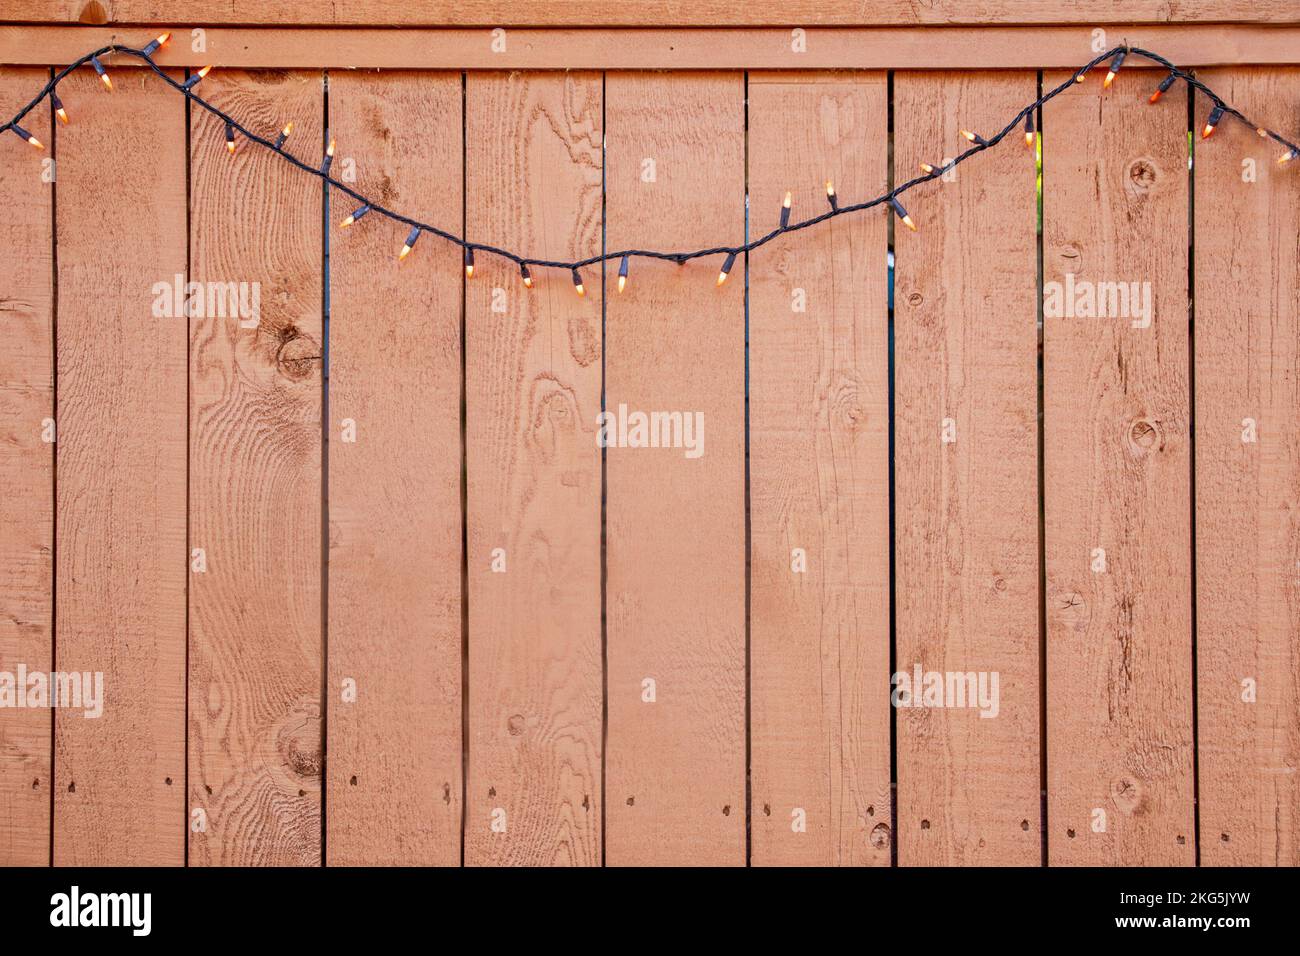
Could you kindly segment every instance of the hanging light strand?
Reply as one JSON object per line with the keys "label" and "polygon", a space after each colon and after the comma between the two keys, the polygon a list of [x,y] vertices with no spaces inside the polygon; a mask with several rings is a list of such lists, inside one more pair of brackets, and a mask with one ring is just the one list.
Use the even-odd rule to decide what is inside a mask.
{"label": "hanging light strand", "polygon": [[[115,44],[97,49],[58,71],[30,102],[0,128],[0,134],[8,129],[34,146],[42,145],[20,123],[46,97],[61,122],[68,120],[55,88],[75,70],[90,65],[109,91],[113,85],[101,58],[111,55],[141,59],[163,83],[182,93],[192,104],[212,116],[224,129],[228,152],[234,154],[236,134],[268,150],[304,173],[317,176],[331,189],[354,200],[359,206],[340,226],[351,225],[370,212],[411,230],[399,258],[406,259],[420,235],[427,232],[464,250],[466,275],[473,276],[475,251],[507,260],[519,267],[526,286],[533,285],[532,269],[568,269],[579,294],[584,292],[580,269],[619,259],[618,286],[620,292],[627,284],[631,257],[683,263],[699,258],[723,257],[719,278],[723,281],[738,256],[760,248],[780,236],[817,225],[828,219],[887,205],[906,226],[916,228],[898,197],[999,143],[1014,132],[1023,135],[1027,144],[1036,133],[1034,115],[1041,106],[1083,81],[1097,65],[1110,61],[1104,87],[1109,87],[1127,58],[1138,57],[1169,71],[1149,100],[1154,103],[1178,81],[1204,96],[1213,104],[1201,136],[1210,135],[1226,118],[1239,120],[1283,149],[1277,163],[1300,165],[1300,145],[1251,120],[1216,94],[1206,84],[1157,53],[1134,47],[1118,46],[1101,53],[1019,112],[1003,129],[987,138],[967,129],[962,134],[971,145],[940,167],[922,163],[922,175],[895,185],[891,192],[858,202],[843,203],[829,180],[826,185],[829,210],[792,223],[788,205],[783,204],[779,227],[744,244],[684,251],[629,249],[612,251],[574,261],[528,258],[510,250],[477,242],[388,208],[331,175],[333,140],[320,166],[314,166],[281,149],[292,125],[267,138],[199,96],[190,80],[176,80],[151,58],[169,37],[163,33],[140,50]],[[207,67],[196,75],[200,80]]]}

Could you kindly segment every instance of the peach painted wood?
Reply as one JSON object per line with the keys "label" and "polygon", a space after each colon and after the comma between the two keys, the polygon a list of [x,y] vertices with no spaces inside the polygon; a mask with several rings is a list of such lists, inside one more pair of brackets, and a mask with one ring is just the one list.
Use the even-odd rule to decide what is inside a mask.
{"label": "peach painted wood", "polygon": [[720,0],[632,0],[415,0],[397,5],[379,0],[359,0],[346,4],[314,0],[303,0],[291,8],[252,0],[197,4],[189,0],[12,0],[6,19],[92,23],[162,23],[182,25],[220,23],[284,25],[288,23],[356,25],[381,24],[414,25],[550,26],[659,25],[689,27],[769,24],[815,26],[868,23],[885,25],[1017,23],[1120,24],[1174,20],[1220,22],[1295,22],[1298,12],[1284,0],[1206,0],[1173,9],[1164,0],[939,0],[924,4],[895,0],[865,6],[853,0],[752,0],[744,5]]}
{"label": "peach painted wood", "polygon": [[[887,243],[887,218],[867,214],[774,242],[750,255],[750,419],[752,836],[754,865],[889,865],[892,849],[889,684],[890,642]],[[886,189],[888,88],[884,73],[753,75],[749,85],[749,184],[752,234],[762,235],[777,227],[786,190],[792,191],[791,216],[798,220],[825,209],[825,177],[846,197],[878,194]]]}
{"label": "peach painted wood", "polygon": [[57,314],[57,448],[55,669],[103,674],[103,716],[91,720],[72,708],[55,711],[53,858],[56,865],[181,865],[184,861],[186,586],[186,319],[170,292],[186,273],[185,106],[158,77],[138,71],[115,73],[112,94],[87,70],[62,82],[59,94],[74,125],[60,128],[57,174],[58,309]]}
{"label": "peach painted wood", "polygon": [[[196,52],[182,34],[155,55],[159,64],[199,68],[213,62],[217,67],[482,69],[651,69],[728,68],[758,70],[881,69],[1074,68],[1093,58],[1091,30],[1072,26],[846,26],[806,31],[806,44],[797,43],[789,27],[733,27],[724,31],[639,27],[581,28],[512,28],[502,49],[488,28],[295,28],[289,41],[282,29],[223,27],[206,28],[206,48]],[[1159,53],[1182,65],[1292,63],[1300,36],[1300,25],[1170,24],[1156,23],[1124,27],[1120,38],[1111,31],[1111,43],[1127,42]],[[155,34],[148,26],[127,29],[30,25],[0,27],[0,64],[62,64],[109,43],[123,42],[139,49]],[[139,62],[122,57],[123,65]]]}
{"label": "peach painted wood", "polygon": [[[461,848],[461,469],[460,464],[461,284],[459,255],[430,237],[401,265],[395,256],[407,231],[372,215],[343,230],[337,226],[358,204],[335,192],[330,199],[331,356],[328,449],[328,626],[326,848],[329,865],[459,864]],[[460,221],[462,83],[458,74],[369,74],[342,72],[329,75],[330,133],[338,139],[340,162],[355,158],[358,188],[431,220]]]}
{"label": "peach painted wood", "polygon": [[[596,441],[602,379],[602,299],[597,274],[589,276],[590,294],[579,298],[565,271],[533,269],[531,290],[514,265],[485,255],[466,287],[466,378],[469,575],[469,779],[466,803],[466,864],[600,865],[602,853],[601,451]],[[602,229],[602,77],[591,73],[473,74],[466,79],[467,234],[476,239],[566,258],[600,253]]]}
{"label": "peach painted wood", "polygon": [[[49,671],[52,661],[54,519],[53,252],[53,185],[47,174],[55,152],[50,131],[52,112],[47,102],[28,115],[21,124],[43,144],[44,151],[22,147],[12,135],[5,137],[11,158],[0,166],[0,207],[9,211],[0,221],[0,324],[6,345],[0,352],[0,551],[0,670],[16,676],[19,665],[31,672]],[[51,715],[47,709],[11,709],[0,716],[0,866],[47,865],[50,859]],[[0,70],[0,114],[10,117],[48,80],[48,70],[8,68]],[[14,692],[26,695],[25,683]]]}
{"label": "peach painted wood", "polygon": [[[1224,123],[1210,139],[1195,143],[1195,306],[1197,671],[1201,861],[1202,865],[1300,866],[1300,787],[1296,780],[1300,733],[1300,422],[1300,273],[1297,266],[1300,201],[1294,169],[1277,165],[1282,149],[1239,124]],[[1201,78],[1256,121],[1284,126],[1300,113],[1300,69],[1240,69],[1207,71]],[[1194,114],[1201,123],[1211,106],[1198,96]]]}
{"label": "peach painted wood", "polygon": [[[983,705],[944,696],[943,707],[914,687],[910,706],[896,708],[899,865],[1037,865],[1040,860],[1040,796],[1035,185],[1034,155],[1018,136],[997,151],[955,168],[955,180],[931,182],[906,194],[902,202],[919,228],[913,233],[895,219],[896,639],[895,669],[914,681],[915,672],[974,675],[975,691],[984,680]],[[967,145],[959,128],[989,132],[1036,96],[1037,75],[1021,71],[964,76],[907,72],[894,75],[895,117],[917,117],[895,125],[894,180],[915,177],[921,161],[938,165]]]}
{"label": "peach painted wood", "polygon": [[[1176,86],[1154,107],[1146,100],[1153,78],[1138,73],[1121,76],[1107,92],[1095,73],[1044,111],[1043,227],[1044,303],[1043,386],[1046,595],[1048,853],[1053,865],[1187,865],[1194,864],[1192,618],[1188,300],[1188,170],[1186,92]],[[1101,283],[1138,283],[1127,307]],[[1087,290],[1106,300],[1107,317],[1088,317]],[[1051,71],[1042,77],[1045,88],[1069,78]]]}
{"label": "peach painted wood", "polygon": [[[608,447],[607,452],[607,644],[606,861],[610,864],[745,864],[746,858],[745,421],[744,261],[738,261],[728,283],[717,288],[721,256],[682,265],[641,260],[632,263],[626,292],[616,292],[616,263],[606,269],[606,408],[631,429],[633,413],[681,412],[680,447]],[[618,73],[606,76],[607,247],[612,250],[744,241],[744,87],[740,73]],[[701,455],[688,458],[684,426],[703,418]],[[600,271],[585,273],[590,289],[600,286]]]}
{"label": "peach painted wood", "polygon": [[[191,115],[191,256],[193,279],[202,283],[259,283],[261,304],[255,317],[208,315],[192,318],[190,357],[190,546],[205,551],[206,571],[190,574],[189,810],[206,813],[206,830],[189,834],[191,865],[318,865],[321,856],[322,692],[321,383],[322,330],[322,186],[244,140],[228,155],[222,122],[197,108]],[[322,156],[324,98],[321,73],[222,71],[203,80],[204,96],[268,135],[294,122],[287,149],[314,162]]]}

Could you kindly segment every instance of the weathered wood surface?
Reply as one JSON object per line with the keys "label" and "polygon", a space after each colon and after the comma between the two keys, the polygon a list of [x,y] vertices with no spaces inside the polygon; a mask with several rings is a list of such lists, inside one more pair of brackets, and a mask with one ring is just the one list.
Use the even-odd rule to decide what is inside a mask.
{"label": "weathered wood surface", "polygon": [[[681,447],[608,447],[607,453],[607,645],[606,860],[610,865],[677,863],[743,865],[746,857],[745,462],[745,341],[742,260],[724,286],[716,287],[722,257],[681,265],[640,260],[632,265],[626,292],[616,292],[617,263],[606,268],[606,408],[627,425],[635,412],[682,412]],[[606,76],[607,242],[609,249],[743,242],[744,232],[744,87],[741,73],[619,74]],[[602,278],[595,268],[586,274],[590,288],[598,288]],[[685,422],[692,421],[694,451],[686,447]]]}
{"label": "weathered wood surface", "polygon": [[[1300,274],[1297,264],[1300,204],[1294,170],[1277,165],[1280,149],[1236,124],[1225,124],[1211,139],[1195,144],[1195,311],[1197,662],[1200,827],[1200,860],[1203,865],[1300,866],[1300,785],[1297,781],[1300,734]],[[1300,69],[1208,70],[1202,79],[1257,121],[1283,124],[1299,114]],[[1193,115],[1203,118],[1210,106],[1200,97]]]}
{"label": "weathered wood surface", "polygon": [[[0,164],[0,207],[9,211],[0,221],[0,325],[6,345],[0,352],[0,549],[0,669],[14,674],[20,664],[33,671],[48,671],[52,665],[54,518],[54,348],[52,252],[53,185],[44,178],[52,161],[51,112],[48,106],[32,112],[23,124],[47,149],[14,154],[13,161]],[[47,709],[7,710],[0,719],[0,865],[47,865],[50,859],[51,715]],[[0,114],[10,116],[49,78],[46,69],[0,69]]]}
{"label": "weathered wood surface", "polygon": [[[896,263],[895,300],[896,672],[915,674],[972,675],[983,700],[945,696],[939,707],[917,686],[910,687],[911,706],[897,708],[899,865],[1036,865],[1040,858],[1040,786],[1037,474],[1035,165],[1033,153],[1017,137],[994,153],[956,168],[953,181],[936,181],[903,197],[918,231],[894,221]],[[933,117],[928,122],[898,122],[895,134],[895,180],[910,179],[923,161],[937,166],[967,145],[958,129],[990,130],[1036,97],[1036,74],[1019,72],[959,76],[930,72],[895,74],[895,117]]]}
{"label": "weathered wood surface", "polygon": [[[578,297],[567,272],[535,269],[530,290],[516,267],[485,256],[466,286],[466,392],[469,577],[469,772],[466,825],[466,864],[599,865],[602,854],[601,450],[596,439],[602,380],[602,300],[598,272],[589,276],[590,294]],[[602,84],[600,74],[509,74],[470,75],[466,91],[468,235],[566,257],[585,257],[600,252],[602,223]]]}
{"label": "weathered wood surface", "polygon": [[[322,189],[318,182],[293,170],[264,150],[239,141],[232,156],[226,149],[223,124],[204,110],[191,111],[191,268],[196,282],[245,283],[261,288],[257,316],[207,315],[191,319],[190,440],[190,547],[204,550],[206,571],[190,574],[189,811],[204,811],[207,829],[189,835],[189,858],[193,865],[318,865],[321,855],[322,691],[322,415],[323,284]],[[323,79],[321,73],[222,73],[204,79],[204,97],[268,133],[294,122],[289,150],[314,159],[323,154]]]}
{"label": "weathered wood surface", "polygon": [[[419,245],[415,258],[399,264],[395,256],[406,231],[369,217],[344,230],[337,226],[357,205],[336,194],[330,201],[330,356],[328,459],[328,623],[326,851],[328,864],[459,864],[461,851],[462,641],[460,409],[461,395],[461,286],[459,258],[451,248],[431,240]],[[339,163],[355,159],[358,187],[428,217],[459,215],[459,201],[439,202],[435,197],[459,197],[462,184],[461,83],[458,74],[363,74],[342,72],[329,76],[330,132],[339,144]]]}
{"label": "weathered wood surface", "polygon": [[180,865],[184,860],[186,593],[186,317],[168,293],[187,273],[185,105],[156,78],[139,71],[114,73],[115,92],[107,93],[93,72],[83,71],[60,85],[61,100],[78,125],[63,127],[57,169],[57,448],[55,669],[103,674],[103,716],[90,719],[74,708],[55,711],[53,857],[56,865]]}
{"label": "weathered wood surface", "polygon": [[[890,716],[887,693],[890,651],[888,291],[886,217],[867,215],[773,243],[750,256],[750,374],[751,672],[752,862],[756,865],[889,865],[891,859]],[[887,76],[881,73],[801,74],[752,76],[749,89],[751,231],[763,235],[778,226],[785,193],[792,192],[791,215],[798,220],[825,206],[823,184],[809,180],[808,167],[822,171],[845,197],[874,195],[887,188]]]}
{"label": "weathered wood surface", "polygon": [[[1148,77],[1122,74],[1108,92],[1096,76],[1053,102],[1044,115],[1043,269],[1046,293],[1059,290],[1059,307],[1044,296],[1043,390],[1046,599],[1048,851],[1051,864],[1125,865],[1194,864],[1191,514],[1188,319],[1188,166],[1186,90],[1176,86],[1154,107],[1147,102]],[[1044,73],[1045,89],[1069,78],[1066,74]]]}

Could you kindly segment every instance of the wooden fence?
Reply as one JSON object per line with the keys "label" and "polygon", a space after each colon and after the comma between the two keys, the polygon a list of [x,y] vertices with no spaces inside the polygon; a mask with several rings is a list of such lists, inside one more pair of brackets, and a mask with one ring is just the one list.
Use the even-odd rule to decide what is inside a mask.
{"label": "wooden fence", "polygon": [[[1108,92],[1094,76],[1044,108],[1040,194],[1033,152],[1010,141],[908,197],[916,234],[873,209],[757,249],[719,289],[716,262],[634,263],[626,292],[615,292],[616,266],[591,271],[581,299],[564,273],[541,272],[526,291],[514,267],[485,255],[466,281],[458,250],[429,236],[398,266],[403,231],[375,217],[338,230],[349,205],[252,143],[227,156],[221,125],[141,69],[114,63],[112,96],[85,70],[59,87],[73,122],[56,128],[45,106],[28,117],[46,155],[5,137],[0,162],[0,670],[103,672],[104,712],[0,708],[0,862],[8,864],[1260,864],[1300,864],[1300,171],[1239,124],[1187,147],[1208,106],[1178,86],[1149,106],[1158,73],[1128,69]],[[914,43],[869,70],[813,58],[809,69],[729,69],[689,69],[735,52],[719,32],[687,33],[692,60],[669,72],[619,70],[619,47],[570,44],[581,70],[340,69],[341,65],[413,66],[368,39],[317,31],[310,42],[233,27],[201,95],[268,135],[292,120],[288,150],[314,164],[329,133],[362,193],[476,240],[566,259],[617,249],[733,245],[772,229],[787,188],[798,216],[825,207],[825,179],[848,201],[869,197],[960,150],[959,127],[993,130],[1091,56],[1087,28],[1047,25],[1039,61],[1029,29],[949,57]],[[1228,44],[1228,27],[1158,27],[1229,101],[1294,137],[1300,70]],[[0,115],[6,118],[105,31],[14,26],[1,30]],[[702,449],[599,447],[597,415],[620,410],[702,412]],[[891,673],[996,673],[997,710],[891,706]],[[1134,283],[1131,316],[1058,315],[1045,296],[1083,284]],[[257,286],[254,315],[184,315],[188,282]],[[891,56],[869,29],[835,41]],[[203,61],[181,45],[169,54],[179,76]],[[653,44],[629,56],[677,56]]]}

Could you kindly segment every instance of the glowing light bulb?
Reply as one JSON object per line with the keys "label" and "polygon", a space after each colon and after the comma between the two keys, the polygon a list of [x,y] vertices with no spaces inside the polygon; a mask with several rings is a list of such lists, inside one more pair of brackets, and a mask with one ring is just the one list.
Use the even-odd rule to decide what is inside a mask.
{"label": "glowing light bulb", "polygon": [[896,198],[890,198],[890,204],[896,214],[905,226],[911,230],[916,231],[917,227],[906,210]]}
{"label": "glowing light bulb", "polygon": [[734,264],[736,259],[736,253],[733,252],[728,254],[720,271],[717,280],[716,285],[721,286],[727,279],[730,271]]}
{"label": "glowing light bulb", "polygon": [[97,57],[92,57],[91,62],[93,68],[100,78],[107,90],[111,92],[113,88],[112,82],[103,65]]}
{"label": "glowing light bulb", "polygon": [[1177,74],[1171,73],[1164,78],[1148,100],[1152,104],[1157,103],[1161,96],[1171,88],[1177,78]]}
{"label": "glowing light bulb", "polygon": [[14,122],[10,127],[13,132],[34,147],[38,149],[44,149],[43,144],[32,134]]}
{"label": "glowing light bulb", "polygon": [[207,65],[188,78],[183,85],[183,89],[190,90],[200,82],[212,69],[212,65]]}
{"label": "glowing light bulb", "polygon": [[170,32],[164,32],[146,45],[142,52],[146,56],[150,56],[166,43],[171,36]]}
{"label": "glowing light bulb", "polygon": [[1126,50],[1120,50],[1115,55],[1111,63],[1107,73],[1103,81],[1103,89],[1108,89],[1112,84],[1124,62],[1126,55]]}
{"label": "glowing light bulb", "polygon": [[403,261],[408,257],[412,250],[420,235],[420,230],[418,226],[411,229],[399,253],[398,258],[399,262]]}
{"label": "glowing light bulb", "polygon": [[1221,105],[1217,105],[1211,110],[1201,134],[1203,139],[1207,138],[1213,133],[1224,113],[1224,107]]}
{"label": "glowing light bulb", "polygon": [[355,210],[340,223],[340,228],[347,228],[365,215],[371,208],[368,204],[360,206]]}

